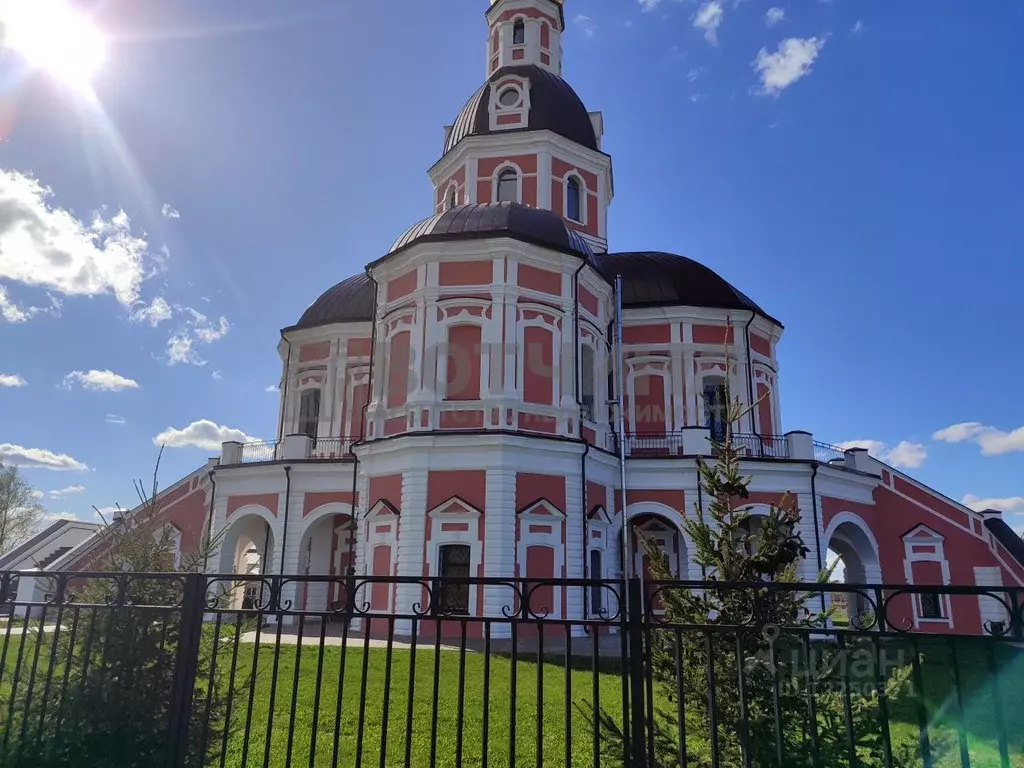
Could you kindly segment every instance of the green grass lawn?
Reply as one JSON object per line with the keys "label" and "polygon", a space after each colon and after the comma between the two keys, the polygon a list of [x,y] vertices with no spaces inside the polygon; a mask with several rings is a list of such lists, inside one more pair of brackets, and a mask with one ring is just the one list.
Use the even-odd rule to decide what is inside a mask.
{"label": "green grass lawn", "polygon": [[[488,766],[537,766],[537,733],[542,744],[541,766],[592,766],[595,738],[591,715],[596,678],[598,706],[618,724],[622,722],[622,678],[616,659],[603,659],[595,678],[589,657],[574,657],[567,674],[564,656],[547,656],[539,666],[534,658],[521,657],[514,668],[508,656],[492,655],[489,664],[481,653],[446,651],[435,654],[432,645],[393,650],[389,665],[386,649],[325,646],[321,661],[318,646],[282,645],[276,654],[273,645],[240,644],[224,766],[276,766],[333,766],[336,730],[339,766],[402,766],[408,749],[410,766],[481,766],[486,742]],[[888,723],[894,752],[919,742],[918,707],[923,702],[935,768],[961,766],[958,738],[961,723],[972,768],[1000,767],[994,692],[986,644],[965,639],[956,641],[963,716],[953,685],[951,657],[946,641],[920,641],[923,698],[914,691],[890,703]],[[1001,712],[1012,768],[1024,768],[1024,653],[1003,644],[997,659]],[[10,637],[0,687],[0,719],[4,716],[22,640]],[[233,633],[226,629],[218,646],[217,667],[226,674],[231,662]],[[29,636],[21,653],[22,691],[39,636]],[[707,725],[687,717],[687,732],[695,742],[707,734]],[[655,687],[655,707],[675,717],[675,704]],[[49,655],[51,637],[45,636],[40,654],[39,690]],[[604,766],[621,764],[609,755],[601,759]],[[251,685],[254,651],[257,655],[255,685]],[[212,765],[221,766],[220,740]],[[344,683],[338,721],[339,682]],[[904,645],[904,662],[910,664],[909,646]],[[411,728],[407,721],[410,697],[412,701]],[[515,755],[511,755],[514,713]]]}

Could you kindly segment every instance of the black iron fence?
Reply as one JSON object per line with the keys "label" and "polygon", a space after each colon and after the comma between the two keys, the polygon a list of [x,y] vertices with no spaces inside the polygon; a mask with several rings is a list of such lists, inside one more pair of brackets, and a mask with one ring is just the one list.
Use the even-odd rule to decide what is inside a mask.
{"label": "black iron fence", "polygon": [[0,630],[0,766],[667,766],[1024,766],[1024,589],[951,588],[571,580],[430,579],[149,574],[20,574],[37,584],[36,599],[17,601],[12,590],[16,574],[0,574],[0,603],[10,611]]}

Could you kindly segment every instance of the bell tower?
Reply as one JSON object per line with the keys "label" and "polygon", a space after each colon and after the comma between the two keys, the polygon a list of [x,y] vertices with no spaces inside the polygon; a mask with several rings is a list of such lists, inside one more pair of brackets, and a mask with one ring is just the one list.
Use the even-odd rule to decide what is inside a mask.
{"label": "bell tower", "polygon": [[562,0],[492,0],[486,15],[489,29],[486,75],[489,77],[500,68],[511,66],[536,65],[560,76],[562,67],[561,35],[565,28],[564,10]]}

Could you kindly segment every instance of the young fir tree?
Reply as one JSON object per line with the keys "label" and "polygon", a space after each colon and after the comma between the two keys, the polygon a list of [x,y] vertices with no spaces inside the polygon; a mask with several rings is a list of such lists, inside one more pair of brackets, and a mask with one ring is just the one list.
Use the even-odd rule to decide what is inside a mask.
{"label": "young fir tree", "polygon": [[[676,587],[667,554],[635,529],[649,563],[648,579],[665,583],[646,589],[647,615],[652,619],[647,662],[655,683],[651,710],[655,766],[679,766],[683,750],[689,766],[800,768],[848,764],[847,704],[842,685],[849,684],[849,718],[858,764],[863,768],[920,765],[915,746],[886,747],[880,726],[876,668],[877,657],[867,640],[848,641],[843,649],[826,633],[831,613],[821,592],[784,587],[799,582],[799,570],[809,552],[800,534],[800,511],[789,494],[755,519],[748,504],[750,479],[741,473],[741,452],[733,440],[733,427],[752,409],[731,398],[726,388],[727,412],[724,439],[713,442],[714,462],[697,462],[705,509],[696,504],[684,524],[692,548],[687,552],[705,575],[701,589]],[[622,752],[622,734],[612,716],[597,712],[606,753],[629,764]],[[891,702],[905,690],[911,671],[904,667],[883,678],[883,692]],[[829,581],[831,568],[817,574],[817,583]],[[681,711],[685,727],[678,727]]]}
{"label": "young fir tree", "polygon": [[[161,517],[155,471],[151,493],[136,481],[140,504],[132,514],[119,509],[104,525],[88,571],[110,573],[109,578],[95,577],[67,580],[62,587],[55,582],[50,588],[65,604],[55,647],[52,633],[36,632],[28,642],[42,646],[40,674],[51,676],[50,701],[45,700],[39,685],[31,695],[24,685],[7,704],[15,723],[27,722],[0,750],[0,767],[47,768],[54,766],[88,766],[92,768],[131,768],[164,764],[171,695],[176,678],[177,650],[180,642],[184,577],[155,578],[151,574],[201,573],[217,542],[204,538],[196,552],[183,555],[176,564],[176,531]],[[233,695],[223,661],[211,672],[214,636],[207,627],[200,642],[191,710],[188,765],[201,766],[220,748],[225,730],[224,715],[229,696]],[[57,609],[50,606],[47,621],[54,622]]]}

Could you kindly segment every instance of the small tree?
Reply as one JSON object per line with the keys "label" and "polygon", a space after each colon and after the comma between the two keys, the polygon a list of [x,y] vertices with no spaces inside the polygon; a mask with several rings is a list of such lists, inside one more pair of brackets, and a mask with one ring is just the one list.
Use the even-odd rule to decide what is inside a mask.
{"label": "small tree", "polygon": [[[667,583],[647,591],[648,617],[662,612],[647,634],[649,671],[656,681],[652,728],[656,766],[678,766],[681,740],[677,708],[682,698],[688,764],[694,766],[771,766],[775,768],[846,764],[848,752],[844,696],[836,684],[853,653],[874,672],[873,657],[858,643],[841,650],[835,643],[819,640],[829,623],[832,609],[824,610],[821,593],[784,586],[799,583],[799,567],[809,552],[799,532],[800,514],[794,499],[786,495],[779,503],[770,505],[767,514],[753,519],[748,502],[750,479],[741,475],[741,454],[733,440],[733,427],[753,409],[731,398],[727,385],[724,439],[713,442],[714,462],[698,462],[699,481],[708,509],[694,505],[694,515],[683,522],[693,547],[692,557],[706,576],[701,589],[675,587],[668,557],[655,542],[635,531],[648,558],[650,579]],[[892,763],[886,763],[878,725],[879,702],[873,674],[849,695],[853,738],[860,766],[914,765],[915,750],[895,750]],[[623,734],[607,712],[596,713],[608,752],[629,762],[621,753]],[[883,681],[888,698],[900,696],[910,676],[910,669],[900,669]],[[817,573],[817,583],[829,581],[831,568]],[[817,741],[818,763],[814,763],[812,740]],[[812,718],[809,702],[813,699],[815,710]]]}
{"label": "small tree", "polygon": [[[71,578],[50,588],[66,606],[56,649],[46,649],[53,654],[53,679],[62,678],[60,702],[43,702],[39,696],[14,702],[15,722],[24,717],[33,725],[26,732],[33,741],[12,742],[0,757],[0,766],[43,768],[74,765],[123,768],[162,765],[167,744],[170,696],[176,680],[176,655],[181,636],[181,613],[184,579],[158,574],[199,572],[217,542],[204,539],[196,552],[185,555],[175,570],[175,532],[163,518],[158,500],[158,460],[150,492],[136,481],[139,506],[131,514],[118,508],[110,520],[105,520],[88,571],[109,572],[110,577]],[[211,673],[214,633],[203,630],[197,662],[191,710],[189,765],[204,766],[211,751],[219,747],[225,730],[224,711],[232,690],[222,665]],[[34,641],[47,644],[48,638],[39,632]]]}
{"label": "small tree", "polygon": [[37,530],[44,514],[44,509],[38,500],[39,494],[24,480],[16,466],[5,467],[0,462],[0,555],[8,552],[32,536]]}

